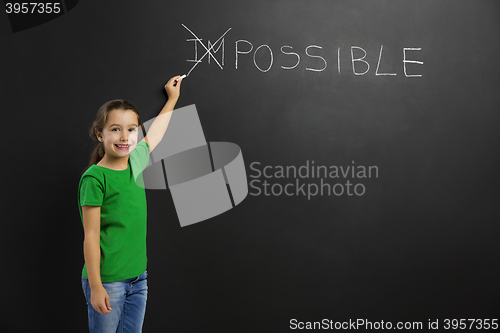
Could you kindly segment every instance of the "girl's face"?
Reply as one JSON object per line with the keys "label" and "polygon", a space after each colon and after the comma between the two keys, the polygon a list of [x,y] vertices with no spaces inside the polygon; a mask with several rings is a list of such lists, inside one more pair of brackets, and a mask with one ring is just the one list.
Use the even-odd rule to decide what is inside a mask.
{"label": "girl's face", "polygon": [[138,118],[135,112],[128,110],[113,110],[108,113],[108,117],[102,133],[98,133],[98,138],[104,143],[105,153],[108,158],[123,158],[129,155],[129,153],[137,146],[138,132]]}

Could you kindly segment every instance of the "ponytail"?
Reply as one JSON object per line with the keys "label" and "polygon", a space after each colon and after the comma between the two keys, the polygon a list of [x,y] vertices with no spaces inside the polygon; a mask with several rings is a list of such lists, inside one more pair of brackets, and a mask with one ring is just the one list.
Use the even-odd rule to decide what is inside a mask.
{"label": "ponytail", "polygon": [[91,155],[90,159],[89,164],[86,169],[87,169],[91,166],[98,163],[104,156],[105,152],[104,148],[104,144],[101,142],[99,142],[95,147]]}

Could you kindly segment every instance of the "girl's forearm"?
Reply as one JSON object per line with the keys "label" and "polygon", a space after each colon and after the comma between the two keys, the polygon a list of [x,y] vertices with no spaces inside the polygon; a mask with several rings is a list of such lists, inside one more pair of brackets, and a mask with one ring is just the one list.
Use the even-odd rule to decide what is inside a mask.
{"label": "girl's forearm", "polygon": [[84,243],[84,256],[89,282],[90,288],[93,289],[96,287],[102,286],[102,283],[100,275],[100,255],[101,257],[100,248],[100,239],[98,238],[85,236]]}
{"label": "girl's forearm", "polygon": [[168,98],[168,99],[166,103],[160,112],[159,115],[172,111],[173,111],[177,102],[177,98]]}
{"label": "girl's forearm", "polygon": [[177,100],[176,98],[169,98],[164,106],[160,112],[151,125],[147,133],[146,137],[151,151],[157,146],[162,139],[166,131],[170,121],[174,108],[176,104]]}

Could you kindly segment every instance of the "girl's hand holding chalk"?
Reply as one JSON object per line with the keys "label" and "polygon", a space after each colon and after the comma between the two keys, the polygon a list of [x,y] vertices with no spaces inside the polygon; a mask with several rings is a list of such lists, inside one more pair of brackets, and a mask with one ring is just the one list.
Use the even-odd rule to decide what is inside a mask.
{"label": "girl's hand holding chalk", "polygon": [[172,99],[178,99],[178,98],[180,94],[180,88],[182,80],[182,79],[186,77],[186,75],[178,76],[180,75],[172,77],[165,86],[165,89],[169,98],[169,100]]}

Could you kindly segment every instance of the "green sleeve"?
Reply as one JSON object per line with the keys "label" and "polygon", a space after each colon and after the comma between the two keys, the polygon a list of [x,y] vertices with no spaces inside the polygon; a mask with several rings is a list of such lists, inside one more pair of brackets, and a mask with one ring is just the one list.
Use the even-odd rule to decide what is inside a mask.
{"label": "green sleeve", "polygon": [[137,178],[147,166],[149,162],[149,145],[145,141],[141,141],[136,147],[130,154],[130,162],[134,176],[137,180]]}
{"label": "green sleeve", "polygon": [[95,206],[102,206],[104,194],[104,189],[101,183],[97,179],[90,175],[86,175],[82,180],[80,191],[80,205],[82,206],[86,205]]}

